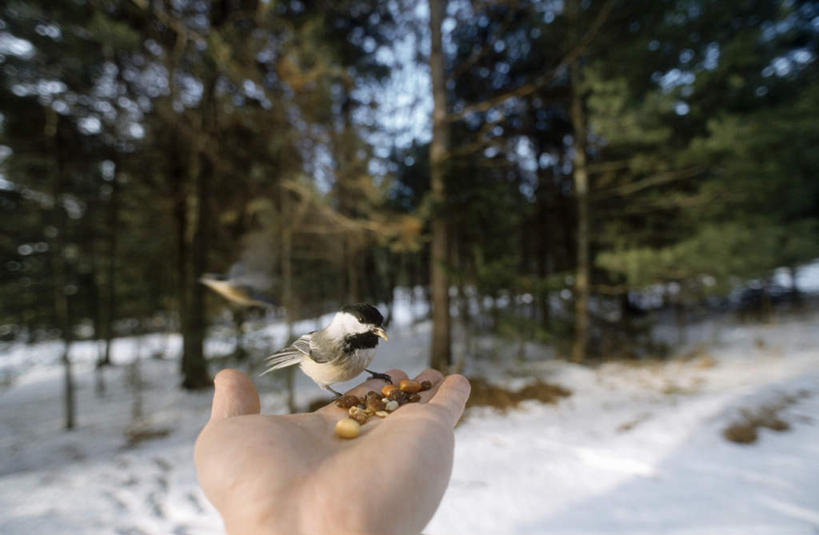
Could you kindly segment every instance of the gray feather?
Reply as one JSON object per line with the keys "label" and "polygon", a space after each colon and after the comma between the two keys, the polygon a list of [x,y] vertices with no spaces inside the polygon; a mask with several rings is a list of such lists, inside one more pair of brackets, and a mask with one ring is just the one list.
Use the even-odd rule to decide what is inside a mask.
{"label": "gray feather", "polygon": [[293,344],[282,349],[266,358],[266,367],[262,374],[265,374],[274,370],[298,364],[303,360],[305,356],[310,356],[311,351],[310,334],[306,334],[297,339]]}
{"label": "gray feather", "polygon": [[312,334],[312,333],[304,335],[297,339],[293,343],[290,347],[295,349],[299,351],[305,355],[310,356],[312,352],[311,336]]}

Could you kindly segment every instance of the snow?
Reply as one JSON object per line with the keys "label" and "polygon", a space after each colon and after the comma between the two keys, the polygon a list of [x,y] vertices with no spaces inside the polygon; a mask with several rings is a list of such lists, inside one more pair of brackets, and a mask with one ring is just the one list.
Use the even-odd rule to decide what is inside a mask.
{"label": "snow", "polygon": [[[780,316],[774,324],[739,324],[729,315],[691,326],[676,358],[661,362],[607,363],[593,369],[539,356],[550,353],[528,348],[528,360],[502,363],[468,360],[465,373],[485,373],[494,381],[516,387],[535,377],[568,387],[574,394],[554,406],[528,402],[504,415],[491,408],[471,408],[456,430],[455,464],[449,489],[425,533],[434,534],[734,534],[815,534],[819,527],[819,331],[819,312]],[[0,351],[0,374],[8,384],[0,389],[0,534],[214,534],[223,532],[219,517],[198,488],[192,461],[193,440],[208,416],[211,393],[185,393],[178,388],[178,360],[150,358],[156,352],[177,353],[180,341],[176,334],[126,338],[116,341],[114,367],[106,371],[106,395],[95,396],[93,363],[99,347],[91,342],[76,343],[71,351],[78,383],[78,429],[62,431],[62,370],[59,364],[60,344],[14,345]],[[425,311],[417,299],[413,311],[405,294],[395,311],[388,344],[381,346],[374,362],[378,370],[399,367],[415,374],[423,369],[431,325],[413,320]],[[796,397],[780,414],[792,427],[784,433],[762,429],[757,443],[736,445],[722,438],[722,430],[745,410],[773,403],[787,395]],[[262,394],[263,412],[278,413],[285,411],[282,374],[260,377],[250,370]],[[286,327],[276,322],[247,335],[251,347],[276,349],[286,335]],[[136,425],[169,434],[128,447],[125,433]],[[323,394],[300,373],[297,377],[297,402],[303,406]],[[233,342],[227,337],[214,336],[207,347],[212,355],[231,351]],[[139,398],[131,385],[137,356],[143,388]],[[312,329],[325,318],[296,324],[296,333]]]}

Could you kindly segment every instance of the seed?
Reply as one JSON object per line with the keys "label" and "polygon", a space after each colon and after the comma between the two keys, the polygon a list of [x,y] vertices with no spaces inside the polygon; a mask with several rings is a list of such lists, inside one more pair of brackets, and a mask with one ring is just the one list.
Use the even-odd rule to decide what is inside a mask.
{"label": "seed", "polygon": [[351,416],[352,419],[356,421],[361,425],[365,424],[368,420],[370,416],[371,415],[363,411],[361,411],[356,414]]}
{"label": "seed", "polygon": [[408,402],[419,402],[421,398],[420,394],[416,393],[410,393],[408,397]]}
{"label": "seed", "polygon": [[381,397],[378,393],[374,392],[367,393],[366,402],[366,408],[373,412],[384,409],[385,402],[383,402]]}
{"label": "seed", "polygon": [[375,412],[375,415],[381,418],[385,418],[389,413],[383,410],[381,411],[379,411]]}
{"label": "seed", "polygon": [[345,418],[338,421],[335,427],[335,434],[341,438],[350,439],[357,437],[360,433],[360,423],[351,418]]}
{"label": "seed", "polygon": [[400,390],[409,393],[413,393],[417,392],[421,390],[421,384],[416,381],[408,379],[400,381]]}
{"label": "seed", "polygon": [[368,402],[367,411],[376,412],[385,409],[386,403],[379,399],[373,401],[372,402]]}
{"label": "seed", "polygon": [[409,394],[399,389],[395,389],[389,395],[387,399],[397,401],[401,405],[406,404],[407,400]]}
{"label": "seed", "polygon": [[399,406],[399,402],[395,400],[390,400],[386,405],[385,409],[390,412],[395,411]]}
{"label": "seed", "polygon": [[335,402],[336,406],[341,408],[348,409],[353,406],[360,404],[361,400],[357,396],[350,394],[345,394],[337,399]]}
{"label": "seed", "polygon": [[351,417],[356,415],[362,412],[362,409],[358,406],[353,406],[348,409],[348,413]]}
{"label": "seed", "polygon": [[432,384],[429,380],[425,380],[421,382],[421,391],[425,391],[428,390],[432,388]]}
{"label": "seed", "polygon": [[382,387],[382,388],[381,392],[384,397],[387,397],[390,393],[391,392],[397,388],[398,388],[396,385],[392,384],[387,384]]}

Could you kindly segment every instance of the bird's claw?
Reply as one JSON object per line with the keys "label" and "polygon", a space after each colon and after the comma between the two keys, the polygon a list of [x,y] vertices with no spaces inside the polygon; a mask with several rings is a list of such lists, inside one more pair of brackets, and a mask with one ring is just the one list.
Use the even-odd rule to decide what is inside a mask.
{"label": "bird's claw", "polygon": [[364,370],[371,374],[371,379],[375,378],[377,379],[381,379],[385,381],[390,384],[393,384],[393,382],[388,374],[384,373],[375,372],[366,369]]}

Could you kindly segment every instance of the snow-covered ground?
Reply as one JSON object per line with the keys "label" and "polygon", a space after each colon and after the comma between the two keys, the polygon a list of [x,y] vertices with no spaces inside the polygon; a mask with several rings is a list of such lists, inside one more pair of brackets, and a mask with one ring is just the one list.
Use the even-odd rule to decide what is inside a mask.
{"label": "snow-covered ground", "polygon": [[[692,326],[677,359],[639,364],[609,363],[593,369],[550,359],[520,362],[467,364],[466,373],[486,373],[492,380],[515,388],[536,377],[571,388],[573,395],[555,406],[528,402],[504,415],[487,408],[472,408],[456,431],[455,463],[451,484],[437,513],[424,533],[433,534],[624,533],[816,535],[819,528],[819,312],[779,317],[773,325],[739,325],[729,317]],[[78,385],[78,428],[71,432],[62,431],[62,374],[56,344],[8,347],[0,353],[0,362],[7,385],[0,388],[0,534],[222,534],[221,521],[198,488],[191,459],[193,440],[208,416],[210,393],[186,393],[178,390],[178,361],[149,358],[154,352],[176,353],[179,337],[154,335],[119,340],[115,348],[118,365],[106,372],[106,395],[95,396],[92,362],[98,349],[91,343],[77,343],[72,353]],[[412,315],[406,306],[397,308],[388,343],[379,349],[378,369],[399,367],[416,374],[423,368],[429,337],[429,323],[411,324]],[[786,395],[796,399],[779,414],[792,428],[779,433],[763,429],[756,443],[741,446],[724,440],[721,431],[745,409],[754,409],[780,401]],[[262,394],[263,412],[283,412],[282,377],[253,376]],[[286,334],[280,324],[250,336],[252,343],[276,347]],[[297,401],[303,406],[321,392],[300,374],[297,380]],[[128,447],[126,433],[136,428],[165,435]],[[130,386],[136,371],[131,362],[140,355],[141,396]],[[213,354],[230,351],[230,342],[215,339],[208,348]],[[317,322],[306,322],[295,330],[311,330]]]}

